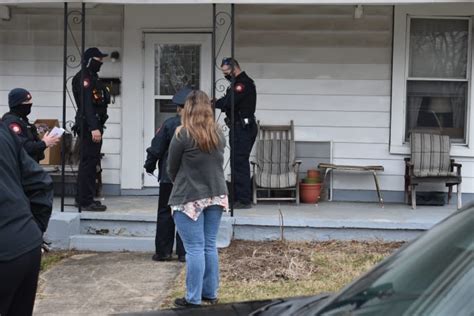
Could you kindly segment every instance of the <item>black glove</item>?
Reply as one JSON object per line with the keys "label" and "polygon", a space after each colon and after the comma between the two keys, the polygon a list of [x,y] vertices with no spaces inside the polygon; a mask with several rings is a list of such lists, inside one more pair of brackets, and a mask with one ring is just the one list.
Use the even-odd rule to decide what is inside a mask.
{"label": "black glove", "polygon": [[147,161],[146,163],[145,161],[144,167],[147,173],[153,174],[154,170],[155,172],[156,167],[156,163],[154,163]]}

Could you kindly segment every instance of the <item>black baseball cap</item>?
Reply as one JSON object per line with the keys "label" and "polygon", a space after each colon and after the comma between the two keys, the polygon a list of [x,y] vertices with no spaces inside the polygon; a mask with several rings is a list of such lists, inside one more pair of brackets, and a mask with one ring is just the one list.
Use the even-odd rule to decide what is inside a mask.
{"label": "black baseball cap", "polygon": [[91,58],[96,57],[102,58],[108,56],[108,54],[103,53],[96,47],[90,47],[92,48],[88,48],[84,53],[84,59],[87,63]]}
{"label": "black baseball cap", "polygon": [[192,89],[188,87],[185,87],[181,89],[173,96],[172,101],[175,104],[179,106],[183,107],[186,101],[187,96],[193,91]]}

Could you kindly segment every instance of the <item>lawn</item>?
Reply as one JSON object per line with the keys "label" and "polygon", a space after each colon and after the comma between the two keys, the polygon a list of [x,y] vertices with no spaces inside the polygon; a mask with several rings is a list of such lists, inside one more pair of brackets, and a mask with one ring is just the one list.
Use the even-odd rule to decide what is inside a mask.
{"label": "lawn", "polygon": [[44,253],[43,253],[41,261],[40,272],[44,272],[49,269],[56,264],[65,259],[72,256],[73,255],[79,253],[76,251],[52,251]]}
{"label": "lawn", "polygon": [[[219,297],[221,303],[292,296],[312,295],[324,292],[331,292],[339,290],[345,285],[368,270],[374,265],[400,247],[403,243],[362,242],[350,241],[308,242],[285,242],[277,241],[267,242],[233,241],[230,247],[219,250],[221,280],[220,284]],[[171,307],[173,299],[184,295],[184,287],[185,273],[184,269],[176,283],[175,289],[162,307]]]}

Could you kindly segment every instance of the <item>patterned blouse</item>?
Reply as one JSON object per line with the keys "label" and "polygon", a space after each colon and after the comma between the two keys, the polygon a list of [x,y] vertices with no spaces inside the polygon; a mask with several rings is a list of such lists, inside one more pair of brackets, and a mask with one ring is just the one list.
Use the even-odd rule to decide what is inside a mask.
{"label": "patterned blouse", "polygon": [[182,211],[193,220],[197,222],[197,220],[204,209],[212,205],[218,205],[222,207],[227,212],[229,208],[228,195],[221,195],[219,196],[215,196],[211,198],[206,198],[194,201],[188,202],[184,204],[178,205],[171,205],[172,212],[177,211]]}

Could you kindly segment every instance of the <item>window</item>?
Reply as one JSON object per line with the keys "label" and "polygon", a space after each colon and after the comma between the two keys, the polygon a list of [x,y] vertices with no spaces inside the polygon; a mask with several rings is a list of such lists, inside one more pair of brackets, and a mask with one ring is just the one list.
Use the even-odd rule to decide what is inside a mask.
{"label": "window", "polygon": [[408,140],[411,131],[424,131],[448,135],[453,142],[465,144],[467,139],[466,135],[468,122],[467,118],[469,97],[470,75],[469,69],[470,47],[470,20],[466,18],[438,17],[434,18],[418,17],[408,17],[406,54],[407,58],[405,75],[406,107],[404,141]]}
{"label": "window", "polygon": [[197,44],[155,44],[155,70],[155,82],[154,86],[155,94],[155,130],[157,130],[167,118],[176,115],[176,107],[171,101],[172,96],[180,89],[186,86],[195,89],[200,89],[201,49],[201,45]]}
{"label": "window", "polygon": [[474,84],[472,77],[474,70],[472,43],[474,39],[473,29],[474,7],[471,3],[448,4],[398,5],[394,7],[392,66],[392,81],[389,149],[391,154],[410,154],[408,138],[411,131],[423,131],[448,135],[452,139],[451,155],[461,157],[474,157]]}

